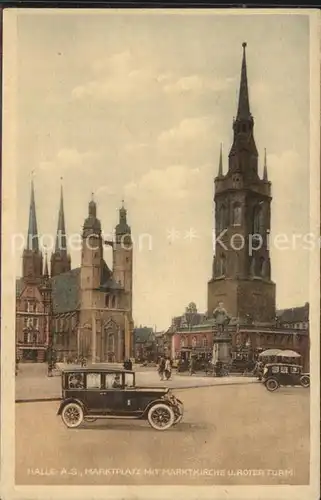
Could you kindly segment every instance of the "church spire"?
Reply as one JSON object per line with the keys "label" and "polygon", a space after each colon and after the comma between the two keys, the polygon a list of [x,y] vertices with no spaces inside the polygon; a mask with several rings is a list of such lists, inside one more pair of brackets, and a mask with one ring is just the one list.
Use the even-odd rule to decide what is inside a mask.
{"label": "church spire", "polygon": [[222,151],[222,142],[220,145],[220,151],[219,164],[218,175],[219,177],[223,176],[223,168]]}
{"label": "church spire", "polygon": [[63,188],[61,184],[60,199],[60,204],[58,218],[58,223],[56,239],[55,252],[59,252],[62,254],[66,254],[67,252],[66,229],[65,228],[64,203],[63,200]]}
{"label": "church spire", "polygon": [[45,255],[44,271],[43,274],[44,278],[47,279],[49,278],[48,261],[47,255],[47,251],[46,250]]}
{"label": "church spire", "polygon": [[31,193],[29,213],[28,235],[27,238],[27,250],[39,251],[39,244],[36,213],[35,200],[34,187],[33,178],[31,181]]}
{"label": "church spire", "polygon": [[233,122],[233,142],[229,156],[229,173],[241,173],[249,179],[253,178],[257,178],[257,172],[258,154],[254,138],[254,120],[250,111],[248,83],[247,73],[246,52],[246,42],[243,43],[243,56],[242,60],[240,84],[238,105],[236,118]]}
{"label": "church spire", "polygon": [[51,276],[53,277],[70,271],[71,267],[71,261],[70,256],[67,251],[67,240],[65,222],[64,208],[63,189],[61,184],[60,195],[60,201],[58,217],[57,234],[56,236],[55,251],[51,256]]}
{"label": "church spire", "polygon": [[242,45],[243,49],[243,55],[241,72],[241,76],[239,93],[239,97],[237,115],[237,120],[245,120],[251,118],[249,99],[248,83],[247,76],[246,53],[246,47],[247,45],[245,41]]}
{"label": "church spire", "polygon": [[266,148],[264,150],[264,164],[263,175],[263,179],[264,181],[268,181],[268,176],[267,165]]}
{"label": "church spire", "polygon": [[25,248],[23,252],[22,269],[23,278],[30,281],[38,280],[42,277],[43,267],[43,263],[42,254],[39,248],[39,239],[37,223],[35,201],[35,196],[33,178],[31,181],[31,192],[29,212],[29,218],[27,240]]}

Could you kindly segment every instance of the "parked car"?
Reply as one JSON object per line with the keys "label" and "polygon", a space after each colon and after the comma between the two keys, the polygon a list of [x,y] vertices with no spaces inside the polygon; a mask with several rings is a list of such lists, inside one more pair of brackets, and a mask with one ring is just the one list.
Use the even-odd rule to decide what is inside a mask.
{"label": "parked car", "polygon": [[182,402],[174,396],[168,388],[160,387],[137,387],[135,383],[135,372],[127,370],[112,368],[102,368],[86,367],[82,368],[65,369],[62,373],[62,400],[58,412],[67,428],[77,428],[84,422],[92,422],[98,419],[126,418],[147,420],[152,427],[157,430],[166,430],[179,423],[182,419],[184,410]]}
{"label": "parked car", "polygon": [[306,373],[303,373],[301,366],[293,364],[275,363],[270,363],[265,365],[263,372],[262,382],[268,390],[272,392],[276,390],[281,386],[297,386],[299,385],[308,388],[310,385],[310,374]]}

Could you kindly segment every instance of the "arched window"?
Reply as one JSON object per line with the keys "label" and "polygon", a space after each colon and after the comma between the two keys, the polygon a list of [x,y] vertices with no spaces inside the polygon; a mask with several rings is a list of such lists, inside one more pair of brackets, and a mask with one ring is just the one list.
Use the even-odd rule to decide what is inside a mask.
{"label": "arched window", "polygon": [[114,308],[112,309],[116,308],[116,298],[113,294],[111,304],[111,308]]}
{"label": "arched window", "polygon": [[217,217],[217,230],[220,232],[224,230],[227,226],[227,209],[225,205],[224,204],[219,207]]}
{"label": "arched window", "polygon": [[264,277],[266,273],[266,265],[264,257],[262,257],[260,258],[259,267],[260,265],[259,270],[260,276]]}
{"label": "arched window", "polygon": [[263,210],[261,205],[257,205],[254,209],[253,216],[253,233],[263,235],[264,233],[264,217]]}
{"label": "arched window", "polygon": [[110,303],[109,298],[110,300],[109,294],[106,294],[105,297],[105,305],[108,309],[109,307],[109,301]]}
{"label": "arched window", "polygon": [[111,334],[108,334],[107,345],[107,349],[109,353],[111,353],[115,352],[115,338],[113,333],[109,333]]}
{"label": "arched window", "polygon": [[183,336],[180,341],[180,343],[181,347],[185,347],[185,339]]}
{"label": "arched window", "polygon": [[240,203],[237,202],[233,204],[233,212],[232,210],[233,215],[232,222],[234,226],[238,226],[241,225],[241,216],[242,212],[241,211],[241,207]]}
{"label": "arched window", "polygon": [[224,276],[226,273],[226,258],[224,254],[221,254],[220,259],[220,265],[219,272],[220,276]]}
{"label": "arched window", "polygon": [[256,272],[256,261],[255,256],[252,256],[250,264],[250,272],[251,276],[255,276]]}
{"label": "arched window", "polygon": [[195,335],[192,339],[192,347],[196,347],[197,343],[197,339]]}
{"label": "arched window", "polygon": [[202,340],[202,344],[205,349],[208,345],[208,340],[206,336],[204,336]]}

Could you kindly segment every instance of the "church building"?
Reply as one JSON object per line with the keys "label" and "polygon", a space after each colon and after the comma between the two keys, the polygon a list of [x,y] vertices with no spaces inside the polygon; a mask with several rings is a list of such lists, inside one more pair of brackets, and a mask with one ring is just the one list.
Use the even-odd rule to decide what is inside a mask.
{"label": "church building", "polygon": [[[48,347],[56,349],[59,359],[83,355],[94,361],[120,362],[132,355],[133,346],[132,293],[133,263],[133,248],[130,227],[127,222],[127,212],[123,205],[119,211],[119,222],[116,227],[114,241],[104,241],[102,233],[101,223],[97,216],[97,205],[93,199],[89,202],[88,215],[83,225],[82,237],[81,264],[79,268],[72,269],[68,249],[62,187],[61,192],[55,248],[51,256],[49,274],[47,254],[43,255],[39,243],[34,186],[32,181],[27,244],[22,257],[22,277],[16,281],[16,341],[18,354],[23,361],[44,361]],[[112,269],[109,268],[104,258],[104,245],[112,246]]]}

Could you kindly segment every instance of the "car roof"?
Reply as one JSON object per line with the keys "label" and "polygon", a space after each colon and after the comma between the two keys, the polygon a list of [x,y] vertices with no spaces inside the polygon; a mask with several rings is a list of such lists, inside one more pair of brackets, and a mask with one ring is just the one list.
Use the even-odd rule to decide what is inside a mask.
{"label": "car roof", "polygon": [[125,370],[118,367],[101,367],[93,365],[89,365],[91,366],[82,367],[66,368],[62,369],[62,373],[73,373],[77,372],[82,373],[88,373],[86,372],[93,373],[91,372],[100,373],[116,373],[120,374],[123,373],[127,373],[134,374],[135,372],[131,370]]}

